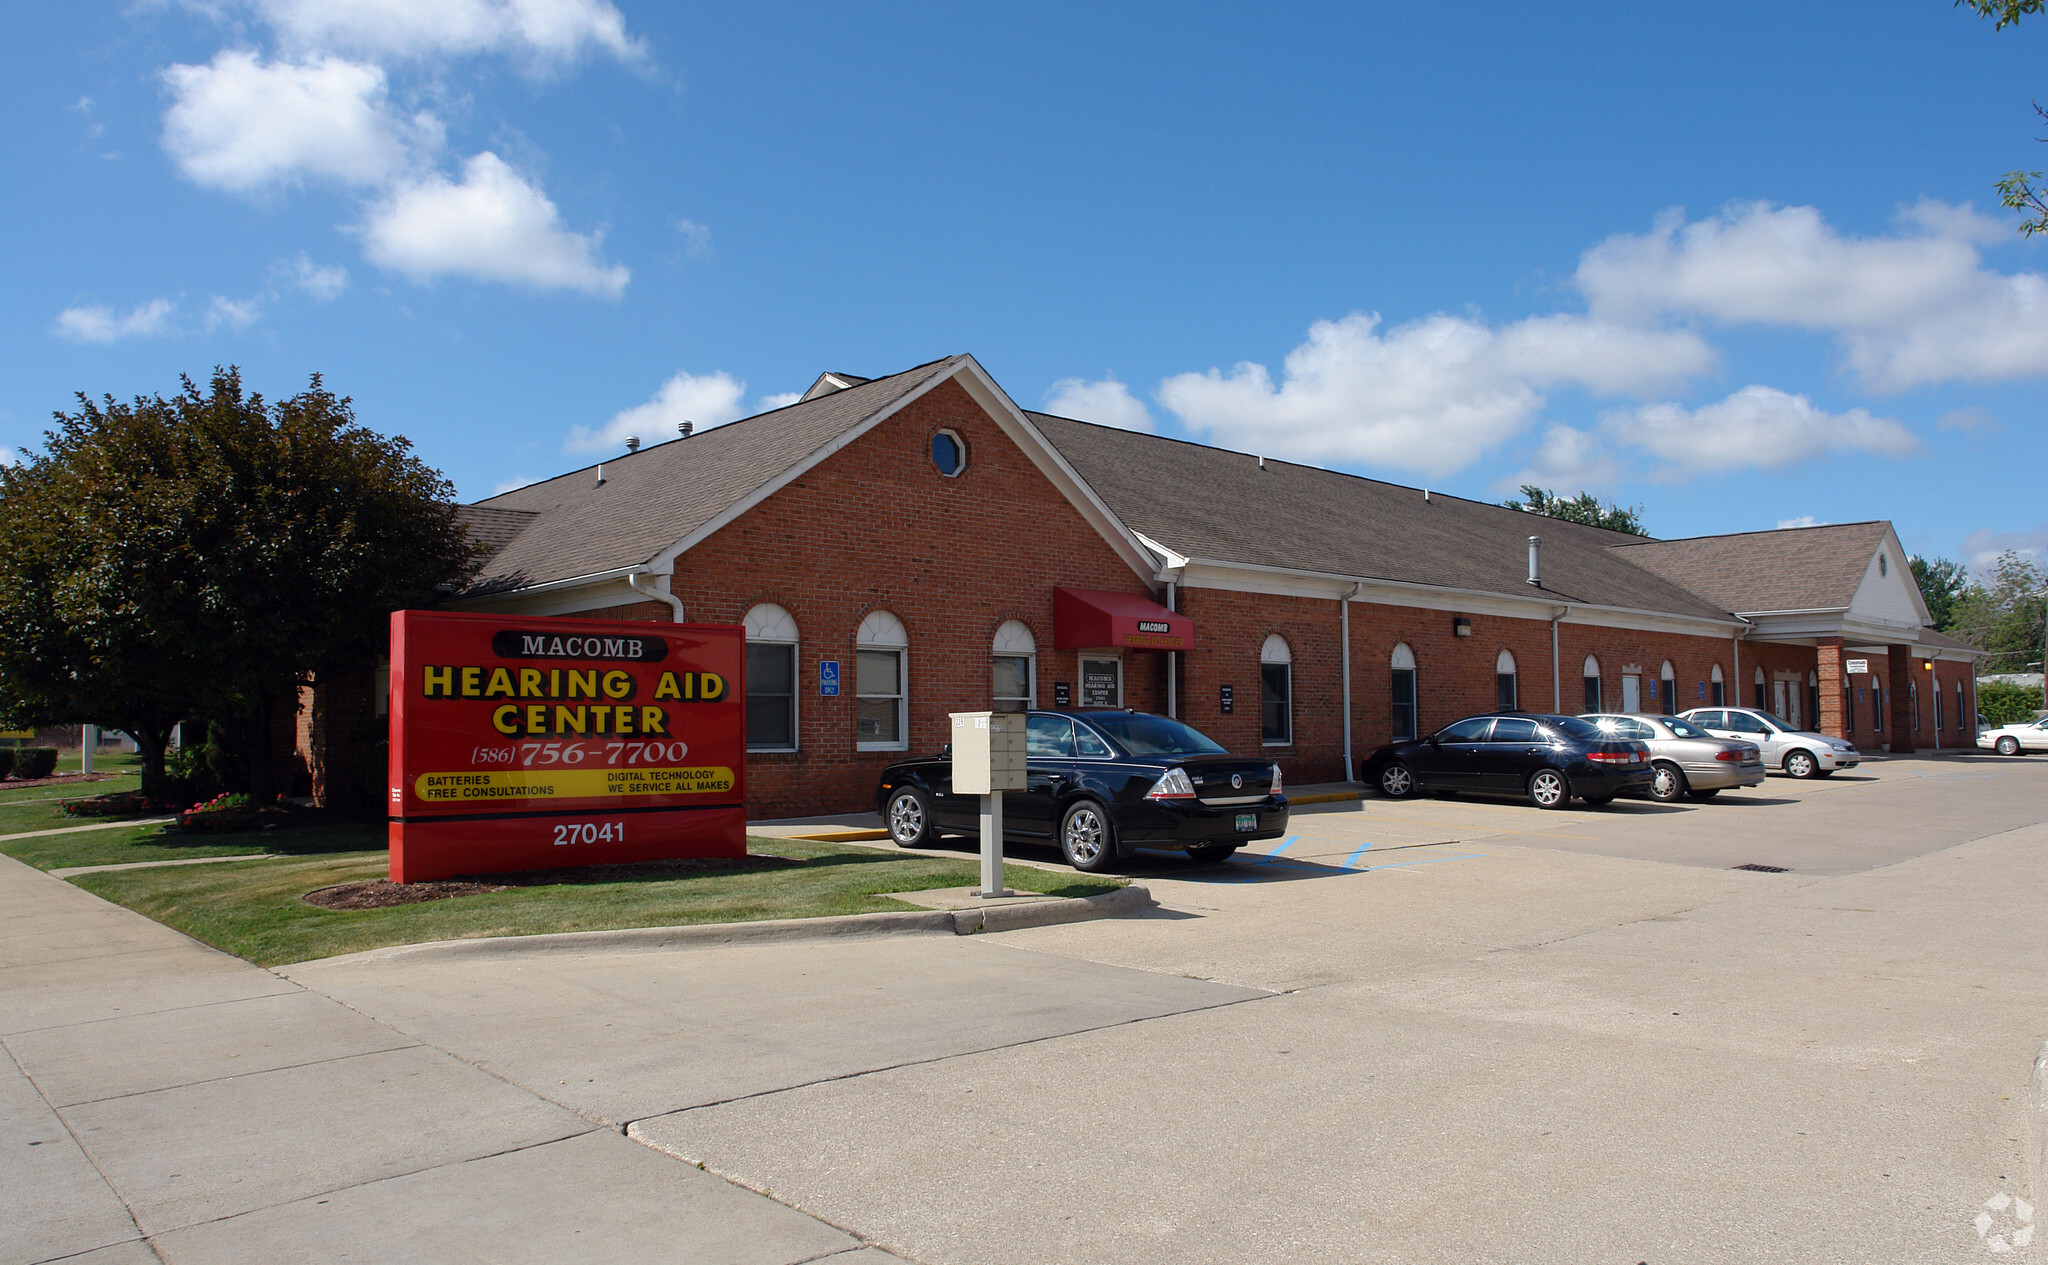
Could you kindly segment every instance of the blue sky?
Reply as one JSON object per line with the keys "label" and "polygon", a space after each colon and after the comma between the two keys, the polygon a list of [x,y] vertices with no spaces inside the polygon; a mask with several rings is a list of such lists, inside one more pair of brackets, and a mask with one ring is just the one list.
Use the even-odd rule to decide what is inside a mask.
{"label": "blue sky", "polygon": [[1913,551],[1981,561],[2007,546],[2048,554],[2041,392],[2048,375],[2048,240],[2021,241],[1991,188],[2005,170],[2048,159],[2029,101],[2048,96],[2047,19],[2002,32],[1939,1],[1820,4],[1271,5],[969,6],[650,5],[602,0],[162,0],[125,6],[9,4],[6,98],[0,448],[29,449],[73,393],[161,393],[228,362],[266,394],[291,394],[318,370],[370,426],[405,435],[471,499],[585,463],[633,431],[651,439],[769,407],[828,368],[876,376],[959,350],[973,352],[1020,403],[1495,500],[1525,479],[1638,504],[1664,537],[1887,516]]}

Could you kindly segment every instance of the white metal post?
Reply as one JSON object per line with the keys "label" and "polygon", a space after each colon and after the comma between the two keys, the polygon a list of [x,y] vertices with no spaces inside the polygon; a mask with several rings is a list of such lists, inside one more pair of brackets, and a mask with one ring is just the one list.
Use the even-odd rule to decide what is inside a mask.
{"label": "white metal post", "polygon": [[97,726],[84,723],[81,727],[81,773],[88,774],[93,773],[93,758],[97,740]]}
{"label": "white metal post", "polygon": [[981,873],[982,881],[978,895],[985,898],[1007,897],[1016,894],[1004,888],[1003,807],[1003,792],[996,791],[980,796]]}

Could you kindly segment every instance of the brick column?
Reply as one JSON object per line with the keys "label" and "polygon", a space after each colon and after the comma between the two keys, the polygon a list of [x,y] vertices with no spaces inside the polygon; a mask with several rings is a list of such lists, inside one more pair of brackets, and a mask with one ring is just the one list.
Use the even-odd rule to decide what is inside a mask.
{"label": "brick column", "polygon": [[1840,738],[1848,738],[1847,710],[1849,705],[1843,686],[1843,640],[1838,637],[1820,638],[1817,645],[1817,668],[1819,703],[1819,715],[1815,719],[1815,726],[1821,733]]}
{"label": "brick column", "polygon": [[1912,689],[1913,669],[1910,646],[1890,644],[1887,648],[1887,673],[1889,749],[1893,754],[1912,753],[1915,749]]}

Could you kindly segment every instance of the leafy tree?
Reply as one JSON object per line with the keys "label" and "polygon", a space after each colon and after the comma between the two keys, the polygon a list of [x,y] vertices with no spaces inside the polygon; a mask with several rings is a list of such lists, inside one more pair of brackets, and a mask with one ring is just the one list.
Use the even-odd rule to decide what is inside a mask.
{"label": "leafy tree", "polygon": [[[244,391],[238,369],[216,369],[205,393],[187,377],[177,397],[94,402],[81,393],[78,413],[58,413],[44,452],[0,474],[0,533],[10,555],[0,573],[0,695],[47,720],[111,721],[138,738],[148,781],[162,778],[165,719],[199,714],[224,725],[248,756],[250,791],[270,796],[276,721],[315,674],[360,670],[386,641],[390,610],[426,604],[473,574],[478,554],[455,518],[452,485],[415,457],[404,437],[386,438],[356,423],[349,399],[328,392],[317,374],[304,392],[275,404]],[[148,716],[123,714],[129,700],[153,700]]]}
{"label": "leafy tree", "polygon": [[1917,555],[1909,557],[1910,568],[1937,629],[1948,631],[1955,604],[1967,587],[1969,580],[1967,568],[1963,564],[1940,558],[1929,560]]}
{"label": "leafy tree", "polygon": [[1972,583],[1954,602],[1949,632],[1992,654],[1979,667],[1984,674],[2025,672],[2042,661],[2048,605],[2048,569],[2015,552],[2006,551],[1992,565],[1983,582]]}
{"label": "leafy tree", "polygon": [[[2018,229],[2024,237],[2048,230],[2048,188],[2035,183],[2043,179],[2043,171],[2016,170],[2006,174],[1997,183],[2002,205],[2023,215]],[[1995,31],[2018,22],[2022,16],[2042,14],[2045,0],[1954,0],[1955,7],[1969,7],[1983,17],[1995,19]],[[2037,115],[2048,120],[2048,112],[2037,103],[2033,107]]]}
{"label": "leafy tree", "polygon": [[2041,687],[1998,681],[1979,681],[1977,688],[1977,702],[1979,710],[1993,727],[2033,719],[2043,706],[2043,692]]}
{"label": "leafy tree", "polygon": [[1505,507],[1640,536],[1649,535],[1641,520],[1642,506],[1623,507],[1610,503],[1604,506],[1591,493],[1583,491],[1574,498],[1561,497],[1549,490],[1533,485],[1521,485],[1521,499],[1509,499],[1502,503]]}

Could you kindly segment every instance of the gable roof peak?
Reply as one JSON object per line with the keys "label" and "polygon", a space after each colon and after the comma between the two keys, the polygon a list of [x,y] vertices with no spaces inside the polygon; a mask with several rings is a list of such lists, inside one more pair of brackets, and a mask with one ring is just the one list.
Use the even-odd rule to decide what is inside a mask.
{"label": "gable roof peak", "polygon": [[827,371],[821,374],[800,397],[798,402],[805,402],[838,391],[865,384],[873,380],[866,377],[847,373]]}

